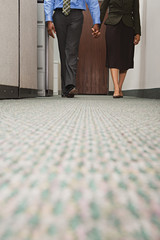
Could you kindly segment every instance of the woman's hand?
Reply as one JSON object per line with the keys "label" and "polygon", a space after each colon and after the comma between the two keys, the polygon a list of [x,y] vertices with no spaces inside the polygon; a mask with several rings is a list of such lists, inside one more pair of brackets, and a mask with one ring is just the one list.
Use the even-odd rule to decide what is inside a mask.
{"label": "woman's hand", "polygon": [[54,25],[52,21],[48,21],[47,26],[48,33],[51,37],[55,38],[54,33],[56,34],[55,26]]}
{"label": "woman's hand", "polygon": [[134,41],[134,45],[137,45],[139,43],[140,39],[140,35],[138,33],[136,36],[135,34]]}
{"label": "woman's hand", "polygon": [[98,38],[100,35],[99,24],[95,24],[92,28],[92,35],[94,38]]}

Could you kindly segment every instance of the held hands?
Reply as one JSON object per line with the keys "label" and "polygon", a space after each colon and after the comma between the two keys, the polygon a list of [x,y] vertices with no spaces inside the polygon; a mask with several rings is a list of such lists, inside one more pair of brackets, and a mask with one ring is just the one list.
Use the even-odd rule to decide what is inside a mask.
{"label": "held hands", "polygon": [[135,34],[134,41],[134,45],[137,45],[139,43],[140,39],[140,35],[138,33],[136,36]]}
{"label": "held hands", "polygon": [[99,24],[95,24],[92,28],[92,35],[94,38],[98,38],[100,35],[100,33]]}
{"label": "held hands", "polygon": [[55,26],[54,25],[52,21],[48,21],[47,26],[48,33],[51,37],[55,38],[54,34],[56,34]]}

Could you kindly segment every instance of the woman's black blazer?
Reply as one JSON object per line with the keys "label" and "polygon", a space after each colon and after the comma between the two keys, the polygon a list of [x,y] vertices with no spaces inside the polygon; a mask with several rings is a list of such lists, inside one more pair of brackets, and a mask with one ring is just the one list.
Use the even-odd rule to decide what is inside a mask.
{"label": "woman's black blazer", "polygon": [[123,23],[128,26],[133,28],[135,32],[135,35],[138,34],[142,35],[141,34],[140,16],[139,11],[139,0],[103,0],[100,10],[101,10],[101,23],[103,22],[108,6],[109,8],[109,14],[107,19],[105,22],[105,24],[114,25],[120,22],[121,18],[123,22]]}

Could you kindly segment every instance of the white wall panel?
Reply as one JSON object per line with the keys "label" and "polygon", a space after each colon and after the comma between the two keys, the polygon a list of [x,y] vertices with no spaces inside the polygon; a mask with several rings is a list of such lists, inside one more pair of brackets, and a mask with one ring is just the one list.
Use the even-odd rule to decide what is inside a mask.
{"label": "white wall panel", "polygon": [[146,78],[145,84],[145,88],[160,88],[160,25],[159,27],[160,21],[160,0],[147,0],[147,9],[146,28],[146,59],[145,80]]}
{"label": "white wall panel", "polygon": [[39,26],[38,24],[38,36],[37,34],[38,38],[38,47],[37,45],[38,49],[42,49],[45,50],[45,26]]}
{"label": "white wall panel", "polygon": [[45,50],[38,49],[38,54],[37,52],[38,56],[38,71],[46,72],[45,71]]}
{"label": "white wall panel", "polygon": [[53,90],[53,76],[54,72],[53,65],[53,41],[54,41],[52,37],[49,37],[48,48],[48,89]]}
{"label": "white wall panel", "polygon": [[[160,30],[159,26],[160,18],[159,12],[160,8],[160,0],[140,0],[140,10],[141,18],[142,32],[141,41],[139,45],[135,49],[135,65],[134,70],[129,70],[127,74],[126,80],[125,80],[123,89],[126,90],[139,89],[143,89],[160,88],[160,46],[159,42],[160,36]],[[114,90],[113,87],[112,81],[110,76],[110,91]]]}
{"label": "white wall panel", "polygon": [[53,43],[53,64],[54,68],[53,77],[54,93],[54,95],[58,95],[61,90],[61,77],[60,64],[61,66],[60,61],[60,59],[58,45],[57,37],[56,35]]}
{"label": "white wall panel", "polygon": [[40,25],[45,25],[45,17],[44,10],[44,6],[41,2],[41,4],[38,4],[37,9],[38,14],[37,15],[37,23]]}
{"label": "white wall panel", "polygon": [[146,38],[147,34],[146,29],[147,11],[147,1],[145,0],[141,0],[140,3],[140,12],[141,20],[142,34],[140,43],[136,46],[135,47],[134,70],[129,70],[127,74],[126,80],[125,80],[123,89],[126,90],[139,89],[143,89],[147,88],[146,83],[145,85],[146,79],[146,50],[147,52],[146,45]]}
{"label": "white wall panel", "polygon": [[38,90],[40,94],[41,95],[45,96],[45,88],[46,88],[44,79],[45,77],[45,73],[43,72],[38,71],[38,80],[39,78],[38,85]]}

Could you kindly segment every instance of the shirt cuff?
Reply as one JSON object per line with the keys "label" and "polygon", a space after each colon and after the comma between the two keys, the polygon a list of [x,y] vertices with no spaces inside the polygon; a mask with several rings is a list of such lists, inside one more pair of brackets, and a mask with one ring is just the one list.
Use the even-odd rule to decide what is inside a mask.
{"label": "shirt cuff", "polygon": [[101,22],[99,18],[95,18],[93,21],[94,26],[96,24],[101,24]]}
{"label": "shirt cuff", "polygon": [[46,14],[45,19],[46,22],[51,21],[53,22],[53,20],[52,16],[47,15]]}

